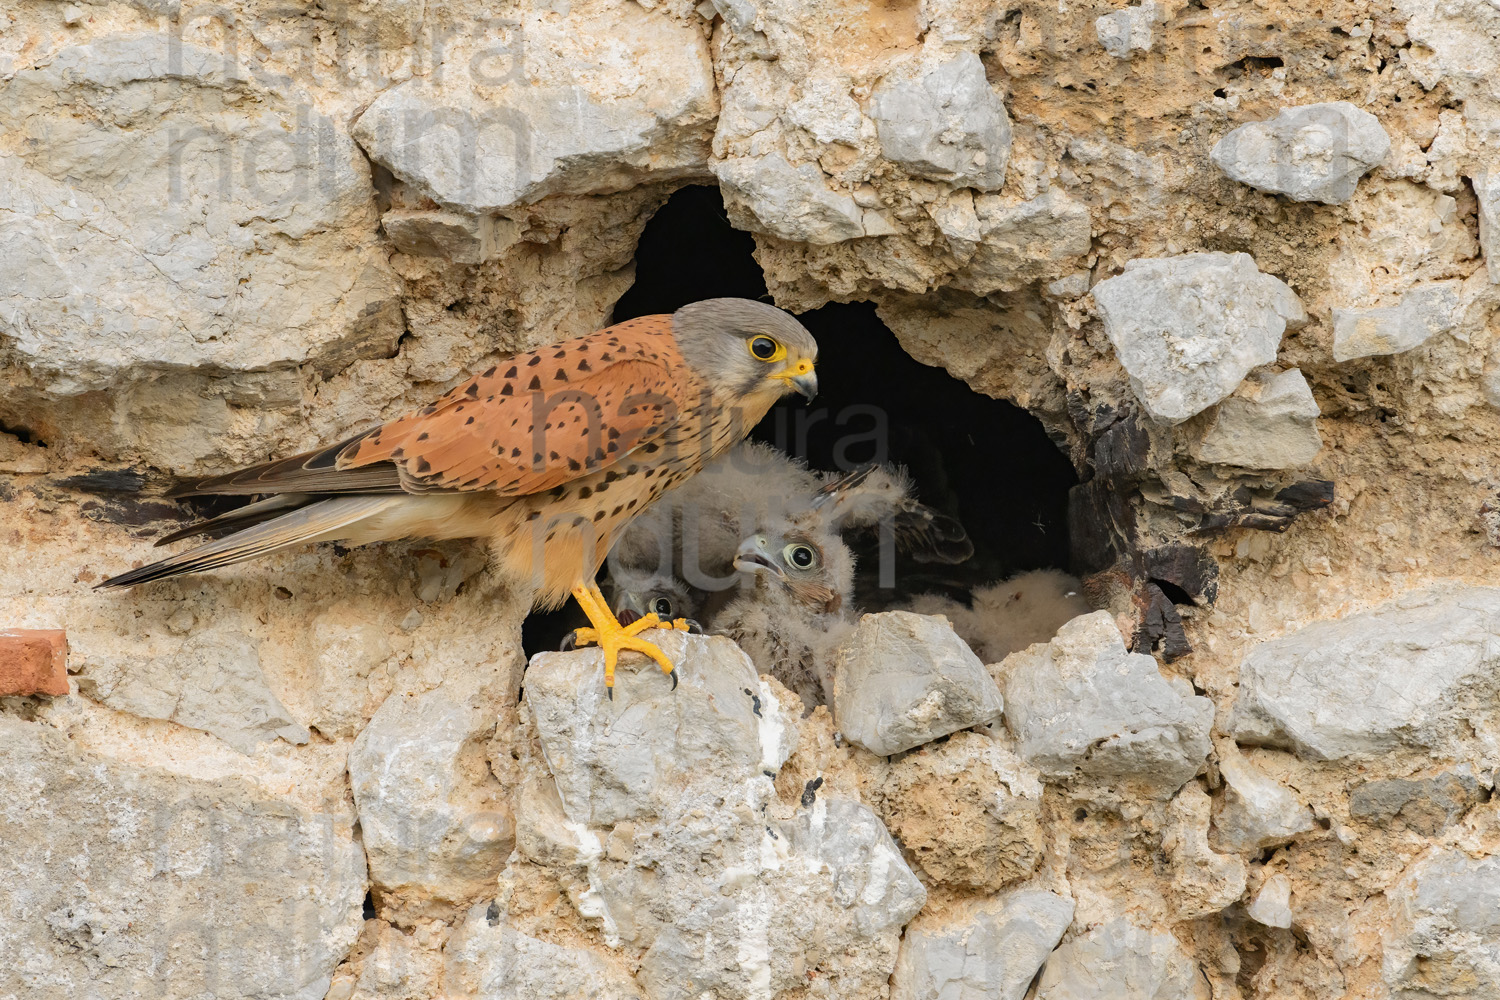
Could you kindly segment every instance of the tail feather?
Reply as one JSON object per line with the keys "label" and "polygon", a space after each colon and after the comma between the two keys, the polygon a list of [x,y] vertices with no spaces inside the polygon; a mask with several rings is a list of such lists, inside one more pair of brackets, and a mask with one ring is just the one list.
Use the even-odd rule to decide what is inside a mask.
{"label": "tail feather", "polygon": [[298,508],[307,506],[317,501],[316,497],[305,494],[288,493],[275,495],[237,508],[220,515],[194,523],[158,538],[154,544],[160,546],[189,537],[221,531],[245,528],[282,515]]}
{"label": "tail feather", "polygon": [[349,529],[406,498],[378,495],[338,497],[322,500],[150,564],[104,580],[95,589],[128,587],[237,563],[295,545],[347,537]]}

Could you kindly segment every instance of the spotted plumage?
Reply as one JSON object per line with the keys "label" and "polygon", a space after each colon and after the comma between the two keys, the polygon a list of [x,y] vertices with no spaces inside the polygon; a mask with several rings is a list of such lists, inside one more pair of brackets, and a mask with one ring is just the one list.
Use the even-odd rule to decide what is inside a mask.
{"label": "spotted plumage", "polygon": [[[173,535],[173,539],[235,527],[235,533],[105,581],[101,587],[128,586],[237,562],[300,543],[335,539],[356,543],[407,537],[490,539],[501,574],[516,586],[530,589],[539,607],[555,607],[573,593],[605,638],[608,676],[619,648],[637,648],[669,667],[654,646],[631,636],[626,643],[592,580],[619,532],[657,498],[733,445],[788,391],[815,392],[816,343],[796,320],[776,308],[749,300],[717,299],[691,304],[673,314],[633,319],[585,337],[523,354],[464,381],[431,405],[330,446],[184,485],[175,494],[266,494],[269,498]],[[767,339],[779,347],[774,361],[761,358],[751,348]]]}

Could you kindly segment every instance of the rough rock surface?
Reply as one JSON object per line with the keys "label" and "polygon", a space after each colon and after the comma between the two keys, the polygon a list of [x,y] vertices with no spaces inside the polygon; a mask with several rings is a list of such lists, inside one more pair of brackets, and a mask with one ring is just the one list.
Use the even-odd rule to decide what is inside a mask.
{"label": "rough rock surface", "polygon": [[1259,271],[1253,259],[1247,254],[1199,253],[1174,258],[1130,261],[1123,274],[1099,283],[1092,289],[1108,336],[1139,398],[1153,418],[1172,423],[1184,421],[1228,396],[1252,369],[1275,360],[1285,328],[1300,325],[1305,318],[1296,294],[1284,283]]}
{"label": "rough rock surface", "polygon": [[982,663],[941,617],[895,611],[864,615],[849,638],[844,641],[834,655],[833,711],[844,738],[881,756],[907,750],[956,731],[994,721],[1004,708],[1000,691]]}
{"label": "rough rock surface", "polygon": [[1036,994],[1037,1000],[1209,1000],[1208,984],[1173,934],[1144,928],[1122,916],[1065,941],[1045,966]]}
{"label": "rough rock surface", "polygon": [[1211,150],[1211,161],[1233,179],[1267,192],[1285,195],[1295,201],[1315,201],[1334,205],[1349,201],[1361,177],[1383,161],[1391,149],[1390,138],[1375,116],[1345,101],[1284,108],[1274,119],[1249,123],[1230,132]]}
{"label": "rough rock surface", "polygon": [[1219,404],[1208,428],[1195,448],[1194,455],[1202,461],[1258,469],[1281,469],[1308,464],[1322,450],[1322,441],[1316,426],[1319,407],[1302,373],[1295,368],[1281,373],[1257,377],[1254,373],[1229,397]]}
{"label": "rough rock surface", "polygon": [[45,725],[0,718],[0,785],[8,790],[0,814],[0,837],[6,846],[0,861],[0,899],[8,916],[0,930],[0,945],[11,958],[0,971],[0,988],[6,995],[136,997],[146,982],[159,997],[277,997],[318,1000],[327,993],[334,970],[359,934],[365,886],[364,857],[348,823],[265,796],[246,781],[189,781],[165,772],[79,753],[64,736]]}
{"label": "rough rock surface", "polygon": [[960,732],[941,744],[931,745],[904,757],[891,768],[880,792],[882,816],[899,843],[916,859],[924,873],[936,883],[992,891],[1029,876],[1042,861],[1044,848],[1040,823],[1042,787],[1035,773],[1010,751],[982,732]]}
{"label": "rough rock surface", "polygon": [[1110,613],[1096,612],[1066,623],[1051,642],[1010,655],[1001,667],[1006,704],[1005,724],[1016,735],[1020,757],[1051,781],[1076,779],[1139,787],[1146,795],[1168,798],[1200,769],[1208,752],[1213,706],[1205,697],[1184,696],[1162,677],[1153,658],[1127,651]]}
{"label": "rough rock surface", "polygon": [[1368,757],[1408,748],[1463,756],[1492,748],[1500,730],[1494,711],[1496,635],[1500,627],[1500,590],[1482,587],[1438,587],[1335,621],[1317,623],[1252,648],[1242,666],[1240,692],[1230,724],[1239,742],[1286,748],[1310,760]]}
{"label": "rough rock surface", "polygon": [[1333,310],[1334,345],[1333,354],[1336,361],[1347,361],[1355,358],[1402,353],[1417,347],[1436,335],[1453,330],[1461,303],[1457,281],[1420,286],[1404,293],[1397,304],[1390,306]]}
{"label": "rough rock surface", "polygon": [[1020,1000],[1073,919],[1073,901],[1056,893],[1033,889],[1023,889],[965,904],[941,919],[918,918],[907,930],[891,983],[891,1000]]}
{"label": "rough rock surface", "polygon": [[[0,723],[39,733],[66,764],[0,769],[6,847],[1,954],[31,963],[0,972],[0,996],[235,995],[383,1000],[581,991],[653,999],[689,988],[735,998],[886,998],[899,949],[929,934],[939,957],[990,933],[967,918],[995,903],[994,835],[1036,869],[1001,893],[1051,892],[1073,909],[1046,991],[1064,997],[1411,1000],[1496,994],[1490,863],[1500,852],[1488,605],[1423,601],[1500,579],[1500,180],[1500,14],[1480,0],[1214,5],[762,0],[600,0],[292,5],[2,0],[0,41],[0,625],[69,631],[68,694],[0,698]],[[652,746],[590,759],[583,775],[638,816],[590,827],[563,810],[518,652],[527,597],[485,584],[483,548],[466,543],[306,547],[230,571],[121,594],[90,591],[101,577],[153,557],[152,541],[191,514],[155,493],[169,476],[212,473],[336,440],[428,401],[509,354],[603,326],[637,277],[662,273],[646,224],[682,183],[717,184],[778,306],[872,310],[913,358],[1036,417],[1080,482],[1069,498],[1069,561],[1139,658],[1110,642],[1075,699],[1047,652],[1048,697],[1007,696],[1007,717],[885,759],[845,740],[827,710],[784,720],[786,761],[763,772],[755,700],[785,695],[738,662],[743,704],[682,703],[738,751],[693,774],[695,747],[649,711]],[[1301,466],[1251,453],[1286,434],[1310,453],[1312,407],[1254,424],[1266,377],[1297,370],[1311,393],[1322,450]],[[1390,150],[1338,148],[1338,129],[1276,134],[1283,116],[1344,101],[1375,118]],[[470,842],[468,815],[516,813],[516,854]],[[740,249],[711,210],[687,251],[706,265]],[[134,818],[175,801],[202,804],[164,840]],[[1046,951],[1049,931],[1015,968],[947,983],[1006,990]],[[1063,744],[1045,769],[1020,752],[1067,732],[1100,745]],[[1031,502],[1029,475],[1006,475],[994,511]],[[675,283],[684,294],[722,294],[717,266]],[[628,657],[626,681],[656,699],[661,676]],[[1222,912],[1182,919],[1232,890],[1241,863],[1246,891]],[[1233,166],[1245,184],[1214,163],[1213,148],[1238,129]],[[920,426],[948,468],[951,429]],[[392,786],[374,768],[374,746],[392,748]],[[286,855],[287,829],[324,850]],[[424,747],[411,734],[428,717],[443,735]],[[181,932],[161,949],[139,921]],[[43,803],[35,781],[64,769]],[[1173,279],[1133,277],[1138,259]]]}

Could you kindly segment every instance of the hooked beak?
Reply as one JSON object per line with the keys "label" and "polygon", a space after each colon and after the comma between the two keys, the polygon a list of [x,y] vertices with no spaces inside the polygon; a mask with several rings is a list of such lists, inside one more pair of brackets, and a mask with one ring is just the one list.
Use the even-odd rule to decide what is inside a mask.
{"label": "hooked beak", "polygon": [[818,382],[813,363],[809,360],[804,358],[788,369],[774,376],[786,382],[799,393],[809,402],[816,396],[818,389]]}
{"label": "hooked beak", "polygon": [[754,573],[767,573],[779,579],[784,579],[784,573],[768,551],[768,541],[764,535],[755,535],[742,542],[733,561],[734,567],[741,572]]}

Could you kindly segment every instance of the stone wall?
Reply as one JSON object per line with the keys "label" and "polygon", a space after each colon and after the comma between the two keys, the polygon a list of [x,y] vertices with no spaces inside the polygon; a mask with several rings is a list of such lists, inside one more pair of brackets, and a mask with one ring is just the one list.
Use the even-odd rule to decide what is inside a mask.
{"label": "stone wall", "polygon": [[[966,0],[558,0],[550,4],[0,0],[0,627],[67,630],[69,694],[0,699],[0,997],[964,998],[1492,998],[1500,994],[1500,819],[1491,800],[1500,751],[1500,469],[1500,284],[1484,257],[1500,253],[1500,18],[1491,2],[970,2]],[[150,493],[167,475],[214,471],[302,448],[419,405],[506,353],[598,328],[631,282],[635,244],[652,212],[684,183],[716,183],[782,307],[871,300],[910,355],[1034,412],[1079,468],[1071,513],[1075,563],[1099,612],[973,676],[987,706],[884,758],[845,737],[826,708],[806,716],[725,639],[678,638],[685,682],[673,696],[650,671],[623,670],[618,702],[601,704],[591,653],[540,656],[521,687],[523,598],[495,585],[473,546],[412,544],[291,551],[238,571],[100,595],[90,585],[152,555],[151,539],[188,515]]]}

